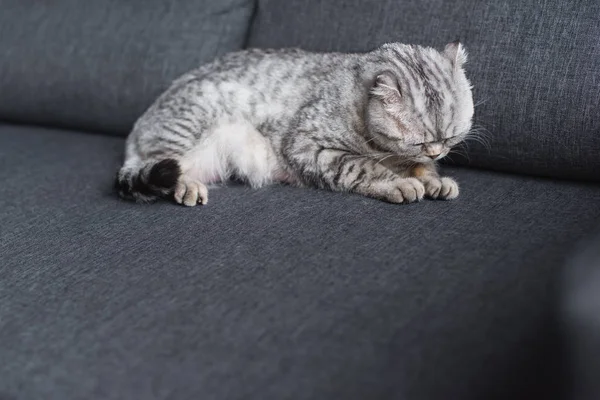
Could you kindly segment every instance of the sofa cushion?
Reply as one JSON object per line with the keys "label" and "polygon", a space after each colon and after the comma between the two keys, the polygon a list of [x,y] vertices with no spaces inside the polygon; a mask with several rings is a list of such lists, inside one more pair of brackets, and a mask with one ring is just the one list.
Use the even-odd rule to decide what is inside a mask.
{"label": "sofa cushion", "polygon": [[76,0],[44,1],[0,0],[0,118],[5,120],[94,130],[117,134],[126,134],[133,123],[175,77],[226,52],[240,49],[244,44],[255,0],[127,0],[80,1]]}
{"label": "sofa cushion", "polygon": [[600,235],[594,238],[586,241],[581,247],[581,251],[571,261],[565,269],[563,304],[562,314],[570,357],[569,362],[572,372],[571,377],[569,399],[600,399],[600,383],[598,376],[600,369]]}
{"label": "sofa cushion", "polygon": [[441,48],[448,42],[460,37],[470,54],[467,70],[473,84],[476,107],[476,124],[485,130],[490,149],[474,140],[469,147],[469,159],[453,156],[460,163],[503,170],[577,179],[600,180],[600,95],[598,79],[600,75],[600,4],[597,0],[525,2],[518,0],[496,2],[473,0],[454,2],[439,0],[404,0],[400,1],[356,0],[260,0],[248,45],[256,47],[279,47],[300,46],[312,50],[365,51],[389,41],[429,45]]}
{"label": "sofa cushion", "polygon": [[121,201],[111,192],[112,180],[123,151],[123,139],[97,135],[0,125],[0,397],[10,399],[311,399],[443,399],[552,398],[561,382],[555,310],[557,274],[570,248],[600,222],[600,187],[596,186],[498,174],[453,167],[446,171],[462,184],[462,196],[453,202],[427,201],[407,206],[392,205],[354,195],[279,186],[256,190],[238,186],[212,189],[210,205],[191,209],[164,202],[146,206]]}

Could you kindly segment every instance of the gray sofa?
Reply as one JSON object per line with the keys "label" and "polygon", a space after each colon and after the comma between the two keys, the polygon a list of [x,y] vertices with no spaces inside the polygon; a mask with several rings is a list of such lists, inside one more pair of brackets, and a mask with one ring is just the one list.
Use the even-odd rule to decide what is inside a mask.
{"label": "gray sofa", "polygon": [[[574,259],[584,240],[591,249],[600,247],[588,239],[600,227],[600,4],[596,0],[529,2],[506,0],[493,2],[426,0],[153,0],[47,1],[0,0],[0,399],[312,399],[549,399],[566,397],[577,387],[591,397],[590,373],[597,363],[589,351],[598,342],[585,321],[595,316],[579,312],[578,290],[590,290],[585,267],[573,267],[575,278],[568,278],[572,265],[599,266],[593,249]],[[137,117],[176,76],[223,53],[247,47],[301,47],[312,50],[364,51],[391,40],[439,47],[459,37],[469,51],[468,73],[475,87],[476,123],[484,129],[488,146],[473,141],[465,156],[457,155],[443,168],[460,182],[462,193],[457,201],[396,206],[353,195],[277,186],[255,191],[235,184],[212,191],[210,206],[188,209],[166,202],[143,206],[119,200],[112,190],[113,177],[123,157],[124,138]]]}

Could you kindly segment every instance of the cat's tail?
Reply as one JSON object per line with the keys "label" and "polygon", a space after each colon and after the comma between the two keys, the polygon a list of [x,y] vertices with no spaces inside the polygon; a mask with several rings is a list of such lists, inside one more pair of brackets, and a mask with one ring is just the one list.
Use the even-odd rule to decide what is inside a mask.
{"label": "cat's tail", "polygon": [[151,161],[133,168],[125,166],[118,172],[115,183],[115,188],[118,192],[120,197],[127,200],[132,200],[141,203],[147,203],[155,201],[160,197],[164,197],[172,193],[176,185],[181,174],[181,169],[178,162],[173,159],[166,159],[159,161]]}

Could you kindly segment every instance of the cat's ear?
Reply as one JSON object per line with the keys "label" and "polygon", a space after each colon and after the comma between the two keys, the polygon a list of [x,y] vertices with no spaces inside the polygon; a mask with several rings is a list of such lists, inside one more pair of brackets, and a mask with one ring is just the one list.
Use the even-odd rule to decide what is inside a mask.
{"label": "cat's ear", "polygon": [[381,71],[375,78],[371,92],[372,95],[381,99],[384,103],[388,104],[392,104],[400,102],[402,95],[398,83],[397,79],[394,73],[390,71]]}
{"label": "cat's ear", "polygon": [[467,53],[463,45],[457,40],[453,42],[446,45],[444,50],[444,54],[452,63],[456,68],[462,67],[467,60]]}

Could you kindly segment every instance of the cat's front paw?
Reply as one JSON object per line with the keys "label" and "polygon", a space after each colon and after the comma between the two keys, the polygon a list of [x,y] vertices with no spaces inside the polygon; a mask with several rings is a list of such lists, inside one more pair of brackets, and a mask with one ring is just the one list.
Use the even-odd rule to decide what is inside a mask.
{"label": "cat's front paw", "polygon": [[439,178],[431,178],[424,181],[425,190],[426,196],[432,199],[449,200],[457,198],[459,194],[459,189],[458,185],[454,179],[447,177],[443,177]]}
{"label": "cat's front paw", "polygon": [[425,194],[425,189],[423,184],[418,180],[414,178],[402,178],[379,184],[375,184],[371,186],[376,192],[373,196],[392,203],[402,203],[404,204],[416,202],[422,200]]}
{"label": "cat's front paw", "polygon": [[177,203],[187,206],[194,206],[198,204],[207,205],[208,197],[208,190],[206,186],[198,181],[182,178],[177,184],[174,194],[174,198]]}

